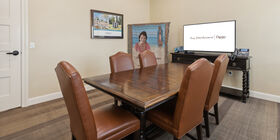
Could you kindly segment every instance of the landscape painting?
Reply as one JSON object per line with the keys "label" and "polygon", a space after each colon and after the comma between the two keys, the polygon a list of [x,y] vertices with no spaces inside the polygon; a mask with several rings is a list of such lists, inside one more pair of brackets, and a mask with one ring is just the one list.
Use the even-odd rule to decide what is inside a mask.
{"label": "landscape painting", "polygon": [[91,10],[91,38],[123,38],[123,15],[109,12],[95,10]]}

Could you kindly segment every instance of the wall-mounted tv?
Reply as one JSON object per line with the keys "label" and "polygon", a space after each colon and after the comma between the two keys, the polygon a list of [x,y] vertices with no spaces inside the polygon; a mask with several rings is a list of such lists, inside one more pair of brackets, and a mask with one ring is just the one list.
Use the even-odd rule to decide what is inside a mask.
{"label": "wall-mounted tv", "polygon": [[236,47],[236,23],[235,19],[230,21],[226,21],[216,22],[206,23],[194,24],[184,25],[184,50],[188,51],[209,52],[234,52]]}

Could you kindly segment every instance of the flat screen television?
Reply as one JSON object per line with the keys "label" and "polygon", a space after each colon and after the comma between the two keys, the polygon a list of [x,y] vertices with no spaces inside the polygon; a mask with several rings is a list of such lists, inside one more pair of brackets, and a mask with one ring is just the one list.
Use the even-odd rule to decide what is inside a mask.
{"label": "flat screen television", "polygon": [[194,24],[184,25],[184,49],[185,51],[200,52],[222,52],[231,53],[235,51],[236,45],[236,23],[235,19],[230,21],[226,21],[216,22],[206,23]]}

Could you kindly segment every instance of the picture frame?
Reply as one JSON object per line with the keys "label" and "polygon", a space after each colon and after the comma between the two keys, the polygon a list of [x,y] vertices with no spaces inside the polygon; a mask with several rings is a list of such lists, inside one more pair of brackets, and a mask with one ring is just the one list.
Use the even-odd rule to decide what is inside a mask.
{"label": "picture frame", "polygon": [[[153,23],[133,24],[129,24],[128,27],[128,51],[132,56],[134,62],[134,66],[135,68],[139,68],[140,67],[139,60],[139,53],[143,52],[144,50],[148,50],[152,51],[155,55],[156,56],[157,64],[161,64],[168,63],[168,46],[169,30],[170,22],[164,22],[160,23]],[[140,42],[140,38],[143,34],[143,32],[146,37],[146,42],[144,46]]]}
{"label": "picture frame", "polygon": [[91,12],[91,37],[92,39],[99,38],[104,39],[109,38],[118,39],[122,39],[123,37],[123,14],[119,14],[110,12],[101,11],[92,9]]}

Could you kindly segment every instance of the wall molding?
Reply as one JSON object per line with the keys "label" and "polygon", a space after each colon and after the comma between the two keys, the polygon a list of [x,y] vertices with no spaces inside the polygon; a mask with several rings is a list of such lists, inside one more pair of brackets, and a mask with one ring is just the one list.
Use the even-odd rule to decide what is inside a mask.
{"label": "wall molding", "polygon": [[[56,92],[45,95],[31,98],[28,99],[27,106],[29,106],[45,102],[60,98],[62,98],[62,93],[60,92]],[[280,96],[275,95],[267,93],[256,91],[250,90],[250,97],[252,97],[265,100],[274,102],[279,103],[280,103]],[[95,89],[95,88],[89,85],[85,84],[85,88],[87,92],[88,91]],[[222,85],[225,87],[232,88],[238,90],[242,90],[241,88],[231,87],[233,86]]]}
{"label": "wall molding", "polygon": [[[41,103],[53,100],[58,99],[63,97],[61,92],[59,91],[60,92],[56,92],[44,95],[31,98],[30,97],[27,101],[27,103],[25,107]],[[96,89],[92,87],[86,84],[85,83],[85,87],[86,91],[89,91],[94,89]]]}
{"label": "wall molding", "polygon": [[[250,97],[252,97],[265,100],[274,102],[279,103],[280,103],[280,96],[267,93],[256,91],[250,90]],[[233,86],[221,85],[228,88],[232,88],[238,90],[242,90],[241,88],[231,87]]]}
{"label": "wall molding", "polygon": [[62,98],[62,93],[60,92],[56,92],[52,93],[45,95],[35,97],[31,98],[28,99],[27,107],[28,106],[29,106],[45,102],[60,98]]}
{"label": "wall molding", "polygon": [[86,91],[89,91],[95,89],[95,88],[85,83],[84,84]]}

